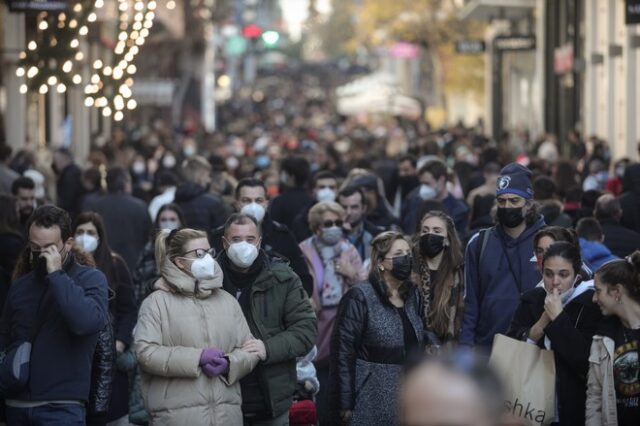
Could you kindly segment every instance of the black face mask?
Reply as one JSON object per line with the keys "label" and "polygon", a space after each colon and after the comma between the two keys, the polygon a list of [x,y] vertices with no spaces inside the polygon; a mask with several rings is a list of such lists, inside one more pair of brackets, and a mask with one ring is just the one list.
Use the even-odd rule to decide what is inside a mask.
{"label": "black face mask", "polygon": [[523,207],[518,207],[514,208],[497,208],[497,218],[499,223],[505,227],[510,228],[514,228],[520,225],[524,220],[523,211]]}
{"label": "black face mask", "polygon": [[406,281],[410,277],[412,269],[412,259],[411,255],[407,254],[408,255],[393,257],[392,260],[392,270],[390,271],[392,276],[401,281]]}
{"label": "black face mask", "polygon": [[444,247],[444,236],[435,234],[428,233],[420,236],[420,251],[422,255],[431,258],[435,257],[443,251]]}
{"label": "black face mask", "polygon": [[38,253],[33,253],[32,251],[30,260],[31,268],[35,274],[38,279],[44,279],[48,273],[47,268],[46,259]]}

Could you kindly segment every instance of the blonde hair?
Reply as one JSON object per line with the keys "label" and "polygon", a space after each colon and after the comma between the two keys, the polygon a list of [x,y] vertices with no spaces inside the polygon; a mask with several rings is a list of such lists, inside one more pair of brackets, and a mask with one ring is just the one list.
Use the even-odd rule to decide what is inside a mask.
{"label": "blonde hair", "polygon": [[202,238],[207,238],[206,232],[187,228],[183,228],[183,229],[171,231],[165,230],[161,230],[158,234],[155,241],[155,257],[160,271],[167,261],[171,262],[177,257],[184,255],[184,249],[187,243],[192,240]]}
{"label": "blonde hair", "polygon": [[312,232],[315,232],[320,226],[323,220],[323,215],[328,212],[333,213],[337,215],[342,219],[345,215],[345,211],[341,205],[335,202],[331,201],[323,201],[315,204],[310,210],[308,214],[308,218],[309,226]]}
{"label": "blonde hair", "polygon": [[182,172],[183,176],[187,181],[191,182],[195,182],[202,173],[210,173],[212,169],[211,165],[204,157],[200,156],[194,156],[184,161],[182,165]]}

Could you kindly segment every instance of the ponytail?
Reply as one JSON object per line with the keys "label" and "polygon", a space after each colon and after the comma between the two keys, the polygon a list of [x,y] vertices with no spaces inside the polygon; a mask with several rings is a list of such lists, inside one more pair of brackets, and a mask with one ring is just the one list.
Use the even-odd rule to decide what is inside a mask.
{"label": "ponytail", "polygon": [[207,238],[207,234],[203,231],[186,228],[170,231],[168,230],[162,230],[157,234],[155,242],[155,256],[159,271],[164,266],[166,261],[173,261],[175,258],[183,255],[185,245],[191,240],[201,238]]}
{"label": "ponytail", "polygon": [[636,250],[635,252],[623,259],[615,260],[605,263],[601,268],[596,271],[596,275],[600,278],[603,283],[609,286],[614,286],[618,284],[622,285],[627,291],[631,299],[640,304],[640,251]]}

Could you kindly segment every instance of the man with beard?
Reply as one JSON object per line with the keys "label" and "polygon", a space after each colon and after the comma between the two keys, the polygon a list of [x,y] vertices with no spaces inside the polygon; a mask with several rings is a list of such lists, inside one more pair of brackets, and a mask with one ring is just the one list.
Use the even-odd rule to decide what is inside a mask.
{"label": "man with beard", "polygon": [[298,277],[285,262],[272,259],[260,249],[261,241],[260,227],[254,217],[240,213],[233,213],[224,225],[223,250],[217,258],[223,272],[223,288],[238,299],[254,339],[246,342],[242,349],[259,357],[261,361],[250,374],[241,380],[243,425],[258,426],[283,426],[289,424],[288,412],[296,386],[296,358],[306,355],[312,349],[316,336],[316,319],[310,303]]}
{"label": "man with beard", "polygon": [[541,277],[535,262],[531,262],[533,242],[536,232],[545,226],[544,218],[537,213],[537,206],[533,201],[533,190],[531,180],[531,170],[517,163],[510,163],[502,169],[496,185],[497,222],[495,226],[481,231],[470,239],[465,254],[465,302],[462,328],[459,340],[460,344],[471,346],[476,345],[488,349],[492,343],[495,334],[500,333],[505,334],[523,293],[535,287],[540,281]]}
{"label": "man with beard", "polygon": [[9,291],[0,323],[0,349],[6,352],[6,357],[19,356],[14,349],[28,341],[32,342],[29,360],[29,373],[23,385],[5,382],[6,376],[0,378],[6,404],[7,424],[47,424],[84,425],[92,380],[92,362],[99,333],[108,321],[107,294],[108,286],[104,274],[95,268],[81,265],[72,252],[74,242],[69,214],[58,207],[48,205],[36,209],[28,222],[28,246],[18,263],[14,273],[15,279]]}
{"label": "man with beard", "polygon": [[35,184],[33,180],[27,177],[19,177],[13,182],[11,190],[13,195],[16,197],[16,206],[17,208],[21,226],[24,234],[27,234],[26,224],[29,218],[34,211],[36,207],[35,188]]}
{"label": "man with beard", "polygon": [[343,226],[347,234],[347,239],[355,246],[359,253],[363,262],[367,261],[370,257],[371,251],[371,240],[385,229],[377,226],[365,219],[366,209],[366,198],[361,188],[350,186],[340,191],[338,195],[338,202],[346,210],[346,219]]}

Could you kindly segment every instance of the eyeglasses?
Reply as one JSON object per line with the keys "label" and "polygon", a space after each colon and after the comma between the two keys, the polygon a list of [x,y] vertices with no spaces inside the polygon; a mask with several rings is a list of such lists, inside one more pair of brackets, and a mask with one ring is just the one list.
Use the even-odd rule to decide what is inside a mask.
{"label": "eyeglasses", "polygon": [[200,248],[196,248],[198,249],[191,250],[183,254],[183,257],[191,253],[195,253],[196,257],[196,258],[201,259],[203,258],[208,254],[215,258],[216,252],[214,248],[206,249]]}
{"label": "eyeglasses", "polygon": [[322,226],[325,228],[329,228],[335,226],[342,228],[344,222],[340,219],[335,221],[328,220],[323,222]]}

